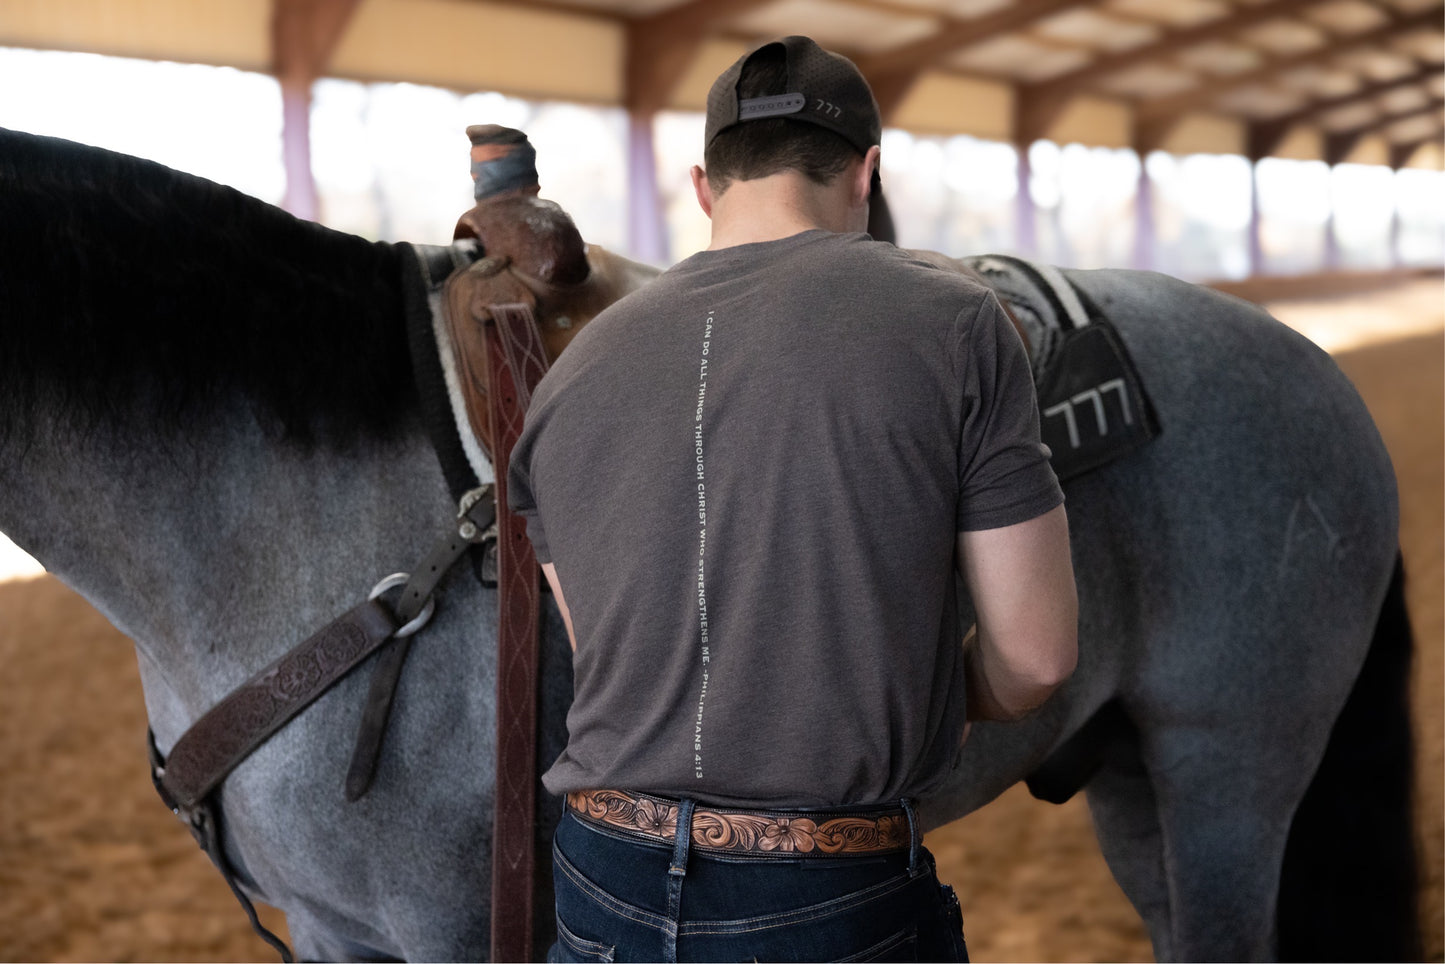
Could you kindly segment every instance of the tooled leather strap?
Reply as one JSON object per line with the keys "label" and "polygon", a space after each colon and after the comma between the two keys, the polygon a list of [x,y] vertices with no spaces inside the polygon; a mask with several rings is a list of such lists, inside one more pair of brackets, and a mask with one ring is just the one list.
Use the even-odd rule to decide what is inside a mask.
{"label": "tooled leather strap", "polygon": [[[284,963],[294,960],[288,946],[261,924],[221,843],[220,812],[214,792],[226,777],[257,748],[390,639],[394,647],[410,643],[410,636],[430,619],[434,587],[467,546],[479,540],[494,518],[489,489],[483,486],[463,501],[460,523],[438,542],[414,575],[396,574],[379,583],[367,601],[348,611],[253,676],[212,708],[177,740],[167,760],[159,751],[152,733],[148,735],[152,782],[166,806],[187,823],[200,846],[209,856],[244,909],[256,933],[279,952]],[[404,583],[395,611],[379,597],[389,587]],[[347,787],[349,796],[357,765],[355,759]],[[371,766],[364,773],[369,783]]]}
{"label": "tooled leather strap", "polygon": [[492,961],[530,961],[533,911],[536,726],[539,600],[538,565],[522,520],[507,509],[507,468],[511,451],[521,431],[531,393],[548,368],[541,337],[530,306],[516,303],[489,305],[485,327],[491,401],[489,414],[497,495],[500,608],[498,626],[496,774],[492,879]]}
{"label": "tooled leather strap", "polygon": [[394,634],[399,624],[387,605],[374,599],[358,605],[259,672],[206,713],[182,735],[171,750],[157,785],[173,810],[186,811],[196,807],[244,759]]}
{"label": "tooled leather strap", "polygon": [[[374,668],[345,783],[345,795],[353,803],[368,791],[374,778],[391,708],[413,637],[409,634],[395,640],[380,652]],[[397,620],[404,624],[417,617],[432,598],[435,590],[451,568],[470,547],[480,541],[481,535],[495,521],[491,489],[483,487],[474,491],[474,500],[462,506],[461,525],[435,544],[428,555],[410,576],[397,603]]]}

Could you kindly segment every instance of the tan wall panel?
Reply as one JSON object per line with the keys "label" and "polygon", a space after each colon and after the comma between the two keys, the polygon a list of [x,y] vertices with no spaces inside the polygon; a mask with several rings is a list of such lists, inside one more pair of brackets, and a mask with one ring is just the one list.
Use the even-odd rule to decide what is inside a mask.
{"label": "tan wall panel", "polygon": [[698,52],[677,85],[668,101],[668,109],[702,112],[706,110],[707,95],[715,79],[735,61],[751,49],[751,45],[740,42],[715,39],[703,41]]}
{"label": "tan wall panel", "polygon": [[168,60],[232,66],[262,72],[270,67],[270,0],[21,0],[0,0],[0,45],[80,51],[155,60]]}
{"label": "tan wall panel", "polygon": [[625,35],[622,27],[608,20],[516,6],[457,0],[363,0],[339,45],[328,73],[335,76],[374,80],[406,79],[465,91],[494,90],[518,96],[612,104],[622,100]]}
{"label": "tan wall panel", "polygon": [[1405,165],[1406,167],[1433,170],[1445,170],[1445,147],[1438,143],[1427,143],[1415,152]]}
{"label": "tan wall panel", "polygon": [[889,120],[887,126],[922,134],[962,134],[1007,142],[1011,136],[1014,94],[1008,85],[941,73],[925,73],[912,88]]}
{"label": "tan wall panel", "polygon": [[1360,139],[1344,159],[1343,163],[1385,166],[1389,164],[1389,147],[1388,142],[1378,135],[1369,135]]}
{"label": "tan wall panel", "polygon": [[1284,159],[1306,161],[1324,160],[1323,135],[1318,129],[1308,125],[1296,124],[1290,130],[1286,136],[1271,154],[1271,156]]}
{"label": "tan wall panel", "polygon": [[1127,148],[1131,146],[1131,113],[1127,106],[1119,102],[1100,98],[1075,97],[1048,130],[1047,138],[1059,144],[1078,143],[1093,147]]}
{"label": "tan wall panel", "polygon": [[1159,149],[1177,155],[1185,155],[1198,153],[1221,154],[1245,154],[1244,126],[1238,122],[1211,115],[1190,114],[1186,116],[1171,132]]}

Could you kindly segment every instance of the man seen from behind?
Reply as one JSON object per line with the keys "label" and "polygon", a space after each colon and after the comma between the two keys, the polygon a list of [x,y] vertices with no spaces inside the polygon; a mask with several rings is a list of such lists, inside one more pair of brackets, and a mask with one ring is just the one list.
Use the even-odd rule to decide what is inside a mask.
{"label": "man seen from behind", "polygon": [[[567,747],[543,779],[568,805],[554,843],[558,938],[553,960],[966,960],[957,899],[937,880],[914,804],[939,787],[958,758],[968,719],[1012,720],[1039,706],[1074,669],[1077,608],[1062,495],[1042,446],[1026,351],[988,289],[864,234],[879,157],[880,112],[852,62],[795,36],[752,51],[719,77],[709,96],[703,168],[692,168],[698,201],[713,223],[711,245],[595,318],[538,386],[509,474],[512,507],[521,513],[572,637],[576,686]],[[961,646],[955,572],[963,575],[978,630]]]}

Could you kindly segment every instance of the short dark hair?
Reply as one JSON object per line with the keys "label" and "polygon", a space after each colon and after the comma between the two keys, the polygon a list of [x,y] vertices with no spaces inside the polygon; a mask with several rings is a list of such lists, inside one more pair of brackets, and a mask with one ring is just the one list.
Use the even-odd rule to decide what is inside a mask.
{"label": "short dark hair", "polygon": [[[721,194],[735,180],[748,181],[791,170],[800,172],[817,184],[827,184],[844,171],[850,162],[862,156],[854,146],[838,134],[819,126],[776,116],[738,124],[721,131],[705,149],[704,162],[709,183],[716,194]],[[738,84],[738,97],[762,97],[785,93],[787,86],[787,69],[782,46],[760,49],[744,64]]]}

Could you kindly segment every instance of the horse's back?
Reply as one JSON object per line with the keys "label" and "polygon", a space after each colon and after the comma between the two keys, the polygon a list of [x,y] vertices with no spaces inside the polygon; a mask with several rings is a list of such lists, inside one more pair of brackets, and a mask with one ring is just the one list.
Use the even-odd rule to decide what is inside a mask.
{"label": "horse's back", "polygon": [[[1318,687],[1327,702],[1344,693],[1365,651],[1397,554],[1398,511],[1393,470],[1372,418],[1352,385],[1325,352],[1251,303],[1157,274],[1127,271],[1079,271],[1066,273],[1120,332],[1158,413],[1162,431],[1152,444],[1069,486],[1070,510],[1091,553],[1106,545],[1125,560],[1121,574],[1131,578],[1148,648],[1134,655],[1174,709],[1220,698],[1197,673],[1180,680],[1169,667],[1177,647],[1188,647],[1225,664],[1255,668],[1259,686],[1285,685],[1298,702],[1301,691]],[[1229,703],[1249,698],[1249,685],[1228,678]],[[1116,585],[1097,589],[1117,602],[1125,591]]]}
{"label": "horse's back", "polygon": [[1064,275],[1119,333],[1157,413],[1160,431],[1155,440],[1103,467],[1064,482],[1080,602],[1080,665],[1073,678],[1045,709],[1021,725],[978,727],[944,790],[927,808],[930,825],[952,819],[987,802],[1033,769],[1109,700],[1120,700],[1166,767],[1198,749],[1189,740],[1201,740],[1231,754],[1249,733],[1251,752],[1295,754],[1300,746],[1322,749],[1332,721],[1364,656],[1395,557],[1397,516],[1393,475],[1382,442],[1359,396],[1327,354],[1252,304],[1159,274],[1124,270],[1064,271]]}

